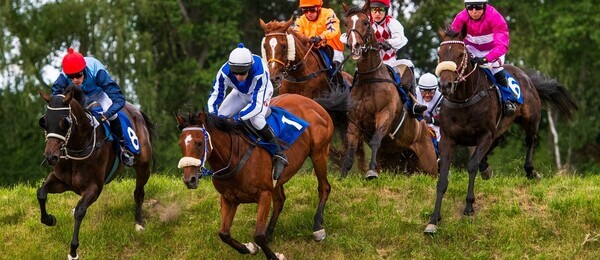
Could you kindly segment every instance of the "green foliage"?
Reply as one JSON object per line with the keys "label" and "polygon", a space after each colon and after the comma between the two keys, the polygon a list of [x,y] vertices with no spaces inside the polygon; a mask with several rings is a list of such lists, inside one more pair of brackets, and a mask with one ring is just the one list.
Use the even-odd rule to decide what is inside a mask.
{"label": "green foliage", "polygon": [[[520,177],[495,177],[488,181],[476,180],[475,217],[466,217],[461,214],[465,204],[467,173],[453,170],[442,206],[443,219],[435,236],[424,235],[423,230],[433,209],[436,179],[420,175],[410,177],[382,174],[380,179],[368,182],[355,175],[345,179],[330,178],[332,189],[324,216],[327,238],[318,244],[312,240],[312,223],[318,200],[315,177],[308,172],[300,173],[285,185],[287,199],[270,245],[273,250],[293,259],[452,259],[494,258],[594,259],[600,249],[599,234],[600,213],[596,210],[600,200],[599,175],[585,178],[571,177],[556,177],[533,181]],[[219,196],[209,179],[202,179],[197,190],[187,190],[178,176],[153,175],[148,182],[143,212],[146,219],[145,231],[136,232],[134,228],[134,204],[132,196],[135,180],[128,178],[116,180],[106,187],[98,200],[88,210],[81,227],[79,255],[88,259],[247,259],[248,255],[241,255],[221,241],[217,234],[220,223]],[[3,241],[0,248],[6,259],[63,258],[67,254],[73,228],[72,209],[80,198],[76,194],[49,194],[47,208],[57,219],[57,225],[49,228],[40,223],[36,191],[37,185],[20,184],[0,190],[0,231]],[[252,241],[256,217],[256,204],[243,204],[239,208],[231,230],[232,236],[244,243]]]}

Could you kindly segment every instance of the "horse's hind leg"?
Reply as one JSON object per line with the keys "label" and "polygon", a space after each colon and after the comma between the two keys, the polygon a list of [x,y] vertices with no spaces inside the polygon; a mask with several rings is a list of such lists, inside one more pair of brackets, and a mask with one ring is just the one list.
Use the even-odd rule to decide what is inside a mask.
{"label": "horse's hind leg", "polygon": [[221,240],[225,243],[229,245],[237,251],[242,254],[254,254],[258,253],[259,249],[256,244],[252,243],[243,244],[231,237],[230,231],[233,221],[235,215],[239,204],[226,200],[221,196],[221,222],[219,230],[219,236]]}
{"label": "horse's hind leg", "polygon": [[286,197],[285,192],[283,188],[283,185],[279,185],[274,191],[273,198],[273,208],[272,212],[267,229],[266,236],[267,234],[267,241],[270,241],[271,236],[274,232],[278,219],[285,203]]}
{"label": "horse's hind leg", "polygon": [[77,250],[79,246],[79,241],[78,237],[82,221],[85,215],[86,215],[87,209],[91,204],[95,202],[101,192],[101,188],[93,185],[82,193],[82,197],[77,204],[74,213],[74,219],[75,219],[73,236],[71,241],[69,257],[71,259],[78,259]]}
{"label": "horse's hind leg", "polygon": [[144,224],[142,214],[142,206],[144,201],[145,195],[145,190],[144,188],[149,178],[150,174],[150,168],[149,161],[145,163],[140,163],[135,166],[136,174],[136,187],[134,191],[134,198],[136,206],[135,207],[135,212],[136,230],[140,231],[144,229]]}
{"label": "horse's hind leg", "polygon": [[327,172],[326,151],[314,151],[311,158],[313,165],[314,171],[318,181],[318,185],[319,201],[318,207],[314,217],[313,232],[313,236],[314,240],[318,242],[323,240],[326,236],[325,230],[323,226],[323,212],[331,190],[330,184],[327,178]]}
{"label": "horse's hind leg", "polygon": [[526,177],[529,179],[538,179],[541,177],[540,176],[535,170],[533,162],[533,155],[534,149],[537,143],[537,135],[527,135],[526,140],[527,151],[524,168],[526,172]]}
{"label": "horse's hind leg", "polygon": [[67,186],[60,182],[55,178],[52,172],[43,184],[37,191],[37,198],[39,203],[41,215],[41,222],[48,226],[52,226],[56,225],[56,218],[52,215],[47,213],[46,207],[47,197],[47,193],[61,193],[67,190]]}

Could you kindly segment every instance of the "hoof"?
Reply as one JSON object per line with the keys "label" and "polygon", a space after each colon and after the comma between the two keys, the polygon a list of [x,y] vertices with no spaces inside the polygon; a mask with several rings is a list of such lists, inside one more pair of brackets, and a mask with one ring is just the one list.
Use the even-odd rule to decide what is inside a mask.
{"label": "hoof", "polygon": [[253,255],[257,254],[260,250],[260,247],[254,243],[252,242],[248,243],[244,243],[244,244],[249,251],[249,254]]}
{"label": "hoof", "polygon": [[367,171],[367,172],[365,176],[366,179],[369,180],[373,179],[378,178],[378,173],[374,170],[371,170]]}
{"label": "hoof", "polygon": [[78,256],[77,254],[75,257],[72,257],[69,253],[68,255],[68,260],[78,260],[79,259]]}
{"label": "hoof", "polygon": [[275,257],[276,256],[278,260],[285,260],[286,258],[283,254],[279,253],[275,253]]}
{"label": "hoof", "polygon": [[424,232],[425,234],[429,234],[432,235],[436,233],[437,231],[437,225],[432,224],[428,224],[425,229]]}
{"label": "hoof", "polygon": [[144,226],[141,225],[136,223],[135,227],[136,231],[143,231],[144,230]]}
{"label": "hoof", "polygon": [[313,232],[313,237],[316,242],[319,242],[325,239],[326,235],[325,229],[323,229]]}
{"label": "hoof", "polygon": [[53,215],[49,214],[48,213],[48,217],[46,218],[47,219],[40,221],[44,224],[48,226],[55,226],[57,222],[55,217]]}
{"label": "hoof", "polygon": [[493,175],[493,169],[488,164],[488,166],[485,170],[481,172],[481,176],[483,180],[489,180]]}
{"label": "hoof", "polygon": [[541,179],[541,175],[538,174],[537,171],[533,170],[530,174],[527,174],[527,178],[532,180],[536,180]]}

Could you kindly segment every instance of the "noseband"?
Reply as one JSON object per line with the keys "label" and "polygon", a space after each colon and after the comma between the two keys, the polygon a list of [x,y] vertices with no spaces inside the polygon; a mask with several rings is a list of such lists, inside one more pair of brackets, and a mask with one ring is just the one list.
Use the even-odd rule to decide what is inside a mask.
{"label": "noseband", "polygon": [[204,149],[204,153],[201,160],[194,157],[187,156],[180,159],[178,165],[178,169],[182,169],[189,166],[200,167],[201,176],[209,176],[213,174],[212,172],[205,167],[205,165],[209,151],[208,147],[210,144],[210,150],[214,149],[213,148],[212,143],[210,135],[204,127],[187,127],[182,130],[182,132],[191,131],[201,131],[203,135]]}

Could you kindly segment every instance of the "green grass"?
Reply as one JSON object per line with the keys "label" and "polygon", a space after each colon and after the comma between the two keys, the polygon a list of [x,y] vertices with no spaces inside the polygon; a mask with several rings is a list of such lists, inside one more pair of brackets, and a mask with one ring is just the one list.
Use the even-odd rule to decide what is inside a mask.
{"label": "green grass", "polygon": [[[423,230],[433,209],[436,179],[424,176],[392,176],[385,174],[375,181],[365,181],[355,174],[341,181],[335,176],[331,176],[332,191],[325,213],[326,239],[318,244],[312,240],[311,225],[317,202],[316,179],[308,173],[301,173],[286,184],[287,201],[270,246],[290,259],[488,259],[492,258],[511,259],[533,258],[538,259],[595,259],[600,253],[600,176],[584,177],[558,176],[530,182],[521,176],[513,177],[495,177],[488,181],[476,180],[475,217],[464,217],[462,213],[465,203],[467,180],[465,172],[453,172],[442,206],[443,220],[435,237],[424,235]],[[143,209],[147,224],[143,232],[135,232],[132,199],[134,180],[128,178],[117,180],[106,186],[98,201],[89,208],[81,229],[79,254],[82,259],[263,259],[265,255],[251,256],[241,255],[219,240],[217,233],[220,222],[219,196],[208,179],[202,180],[197,190],[187,190],[179,177],[154,175],[146,187],[146,202]],[[0,244],[1,259],[64,259],[68,252],[74,222],[71,211],[80,197],[70,192],[49,195],[48,211],[56,216],[58,224],[51,228],[39,223],[39,212],[35,186],[20,184],[12,187],[0,189],[0,232],[3,243]],[[242,242],[252,241],[255,222],[256,204],[246,204],[239,208],[232,230],[232,235]]]}

